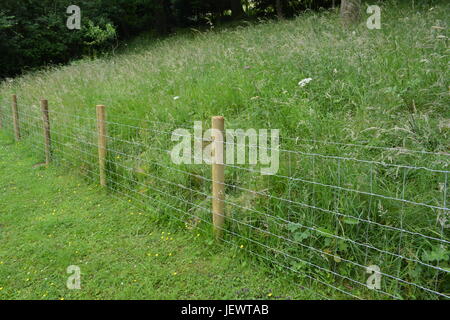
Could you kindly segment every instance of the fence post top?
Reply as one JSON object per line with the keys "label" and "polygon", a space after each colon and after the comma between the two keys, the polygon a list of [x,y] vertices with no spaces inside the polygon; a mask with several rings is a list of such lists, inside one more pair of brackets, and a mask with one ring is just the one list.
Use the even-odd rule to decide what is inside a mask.
{"label": "fence post top", "polygon": [[215,120],[224,120],[224,117],[222,116],[213,116],[212,119]]}

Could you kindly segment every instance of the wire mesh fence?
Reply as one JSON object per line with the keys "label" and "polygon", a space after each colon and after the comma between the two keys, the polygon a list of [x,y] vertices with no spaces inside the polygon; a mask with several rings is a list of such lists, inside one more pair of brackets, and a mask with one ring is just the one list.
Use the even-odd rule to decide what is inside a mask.
{"label": "wire mesh fence", "polygon": [[[448,299],[450,295],[450,272],[448,186],[448,153],[392,147],[302,139],[298,137],[281,137],[280,147],[255,144],[249,135],[248,153],[254,151],[279,152],[279,170],[273,175],[261,175],[261,164],[248,164],[224,163],[225,182],[221,182],[225,190],[223,225],[219,226],[222,232],[222,241],[252,255],[258,260],[281,272],[289,272],[304,290],[312,290],[319,298],[392,299]],[[192,124],[129,118],[110,112],[106,124],[106,180],[111,196],[126,200],[141,210],[148,210],[161,219],[169,218],[179,222],[183,227],[210,233],[213,226],[211,202],[218,200],[211,192],[213,181],[211,166],[200,161],[195,164],[175,164],[171,159],[174,136],[193,138],[175,132],[179,128],[192,129]],[[53,164],[67,167],[94,183],[99,182],[98,122],[93,109],[80,111],[76,114],[65,107],[55,107],[50,104],[51,151]],[[42,112],[38,106],[22,105],[18,103],[18,110],[21,139],[30,145],[38,157],[45,158]],[[4,100],[0,107],[1,129],[12,135],[14,128],[10,102]],[[238,142],[227,139],[223,141],[224,148],[235,148]],[[209,142],[202,137],[199,142],[203,145]]]}

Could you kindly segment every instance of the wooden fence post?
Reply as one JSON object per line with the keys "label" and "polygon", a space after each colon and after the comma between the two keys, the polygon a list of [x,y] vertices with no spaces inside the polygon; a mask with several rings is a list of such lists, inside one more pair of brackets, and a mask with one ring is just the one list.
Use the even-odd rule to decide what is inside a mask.
{"label": "wooden fence post", "polygon": [[98,142],[99,168],[100,184],[102,187],[106,187],[107,183],[106,182],[106,162],[107,144],[106,133],[107,135],[106,128],[106,113],[104,105],[96,105],[97,120]]}
{"label": "wooden fence post", "polygon": [[42,99],[41,100],[41,108],[43,123],[44,142],[45,144],[45,156],[46,162],[45,160],[46,165],[49,165],[51,161],[51,145],[50,124],[49,117],[48,104],[48,100]]}
{"label": "wooden fence post", "polygon": [[15,139],[17,141],[19,141],[21,137],[20,134],[20,129],[19,116],[17,102],[17,97],[14,93],[14,95],[12,95],[12,112],[14,129]]}
{"label": "wooden fence post", "polygon": [[212,204],[214,232],[216,239],[222,238],[223,233],[223,229],[225,217],[225,207],[224,202],[225,198],[224,159],[224,118],[221,116],[212,117],[212,130],[213,128],[212,138]]}

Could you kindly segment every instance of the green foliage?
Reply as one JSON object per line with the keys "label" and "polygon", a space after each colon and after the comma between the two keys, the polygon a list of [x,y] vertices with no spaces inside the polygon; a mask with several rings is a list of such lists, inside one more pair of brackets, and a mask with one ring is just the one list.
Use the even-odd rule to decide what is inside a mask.
{"label": "green foliage", "polygon": [[73,3],[67,0],[45,0],[21,2],[6,0],[6,3],[2,4],[2,13],[0,13],[0,35],[2,50],[0,61],[1,77],[13,75],[25,68],[32,68],[47,64],[53,64],[64,63],[73,58],[80,57],[89,47],[94,45],[97,50],[111,48],[111,39],[115,33],[114,28],[110,20],[102,11],[103,1],[79,1],[78,5],[82,8],[82,21],[86,22],[80,30],[69,30],[65,24],[67,19],[66,8]]}
{"label": "green foliage", "polygon": [[[284,16],[291,17],[303,10],[317,10],[321,8],[328,8],[332,7],[333,1],[337,6],[339,3],[339,1],[327,0],[281,0],[281,5],[283,12]],[[257,15],[262,16],[272,16],[276,14],[276,0],[255,0],[251,2],[254,4],[254,10]]]}
{"label": "green foliage", "polygon": [[0,11],[0,30],[5,30],[12,27],[15,23],[13,19],[15,17],[7,16],[6,15],[4,12]]}
{"label": "green foliage", "polygon": [[92,21],[88,21],[87,26],[83,31],[84,31],[85,44],[91,47],[96,47],[101,46],[110,41],[116,38],[116,31],[112,24],[106,22],[104,30],[102,27],[95,25]]}
{"label": "green foliage", "polygon": [[[220,21],[238,18],[242,16],[243,5],[241,0],[80,0],[75,3],[81,8],[81,30],[69,30],[66,26],[66,21],[68,17],[66,10],[68,6],[74,4],[69,0],[33,0],[27,1],[3,0],[0,12],[0,47],[2,54],[0,58],[0,78],[11,77],[27,69],[34,68],[50,64],[60,64],[81,57],[85,54],[96,55],[100,52],[109,50],[116,47],[118,39],[125,39],[141,33],[153,30],[161,34],[167,34],[175,27],[182,27],[196,25],[210,25]],[[256,1],[257,10],[252,11],[248,9],[248,14],[264,15],[269,12],[270,2]],[[292,12],[305,9],[305,6],[294,6],[290,0],[288,8]]]}
{"label": "green foliage", "polygon": [[443,247],[434,247],[433,249],[429,251],[425,251],[422,256],[422,260],[426,262],[445,262],[449,260],[450,255],[450,251],[447,250]]}

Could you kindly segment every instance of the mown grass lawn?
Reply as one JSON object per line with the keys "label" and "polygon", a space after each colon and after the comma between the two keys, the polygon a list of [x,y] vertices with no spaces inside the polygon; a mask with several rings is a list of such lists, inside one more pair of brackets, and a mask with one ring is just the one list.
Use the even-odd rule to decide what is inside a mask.
{"label": "mown grass lawn", "polygon": [[[247,261],[240,252],[214,242],[197,231],[185,230],[155,223],[151,217],[152,209],[138,213],[130,203],[115,199],[95,186],[86,184],[82,179],[54,167],[36,167],[37,159],[26,144],[13,145],[10,137],[0,135],[0,299],[264,299],[268,298],[289,299],[301,299],[318,297],[303,289],[292,277],[277,276]],[[81,290],[69,290],[66,286],[68,275],[65,270],[71,265],[78,265],[81,270]]]}
{"label": "mown grass lawn", "polygon": [[[443,1],[413,3],[390,1],[382,2],[382,29],[370,31],[364,22],[344,29],[337,11],[306,12],[291,20],[244,22],[236,26],[183,30],[163,39],[141,36],[114,54],[96,58],[86,58],[61,67],[51,67],[0,83],[0,109],[10,117],[10,94],[17,94],[24,139],[30,149],[42,145],[40,97],[49,101],[54,157],[75,174],[57,169],[31,168],[34,162],[42,161],[42,151],[36,158],[22,157],[26,149],[5,149],[2,173],[2,232],[3,290],[7,297],[61,297],[155,297],[230,298],[242,289],[247,298],[264,297],[280,288],[273,296],[305,298],[293,274],[314,279],[304,286],[319,294],[336,298],[342,290],[348,291],[347,297],[417,299],[439,298],[435,292],[448,295],[450,258],[448,228],[443,228],[437,219],[448,207],[449,94],[448,43],[449,2]],[[226,167],[227,199],[227,238],[237,249],[212,245],[210,238],[210,167],[206,165],[175,165],[168,154],[175,145],[170,136],[176,128],[192,128],[194,121],[201,121],[206,129],[215,115],[225,116],[227,128],[280,129],[282,149],[278,176],[262,176],[246,167]],[[108,131],[108,182],[111,193],[89,188],[77,176],[96,180],[98,171],[95,110],[97,104],[107,105]],[[79,292],[65,291],[65,268],[71,264],[82,265],[84,289]],[[381,292],[366,289],[368,265],[379,265],[384,273]],[[48,272],[43,278],[61,289],[35,291],[35,275]],[[208,235],[197,237],[197,231],[176,232],[163,226],[181,227],[192,222]],[[268,260],[254,269],[243,265],[259,259],[248,259],[245,249]],[[130,204],[113,198],[136,199],[149,210],[142,212]],[[279,270],[270,286],[264,271]],[[22,255],[38,262],[30,265],[20,265]],[[328,286],[333,295],[316,287],[319,282]],[[152,219],[164,224],[157,228]]]}

